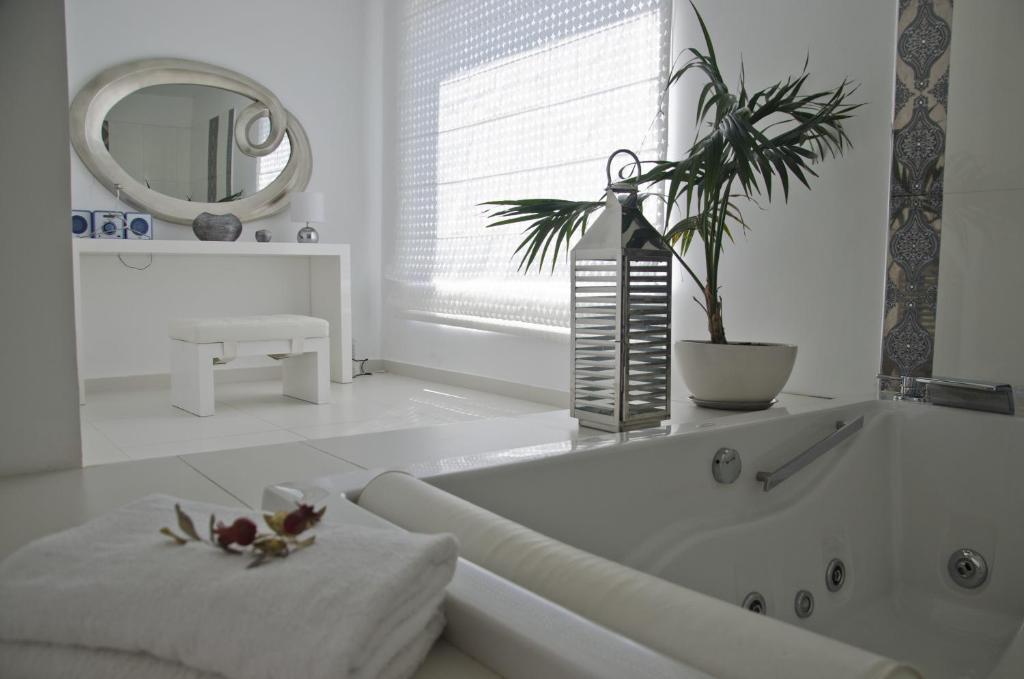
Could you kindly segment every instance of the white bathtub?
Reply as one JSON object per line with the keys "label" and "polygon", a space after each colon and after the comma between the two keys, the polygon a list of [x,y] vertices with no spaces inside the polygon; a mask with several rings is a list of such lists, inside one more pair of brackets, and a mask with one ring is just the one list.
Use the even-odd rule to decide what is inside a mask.
{"label": "white bathtub", "polygon": [[[557,447],[445,463],[419,470],[430,483],[531,528],[582,549],[738,605],[753,591],[763,595],[769,616],[917,666],[930,679],[1024,676],[1024,419],[911,404],[869,401],[839,408],[734,426],[720,424],[679,435],[641,435],[635,440],[563,452]],[[754,478],[757,471],[773,469],[835,429],[836,420],[849,421],[863,414],[864,429],[768,493]],[[990,575],[977,590],[956,585],[946,571],[949,557],[958,548],[972,548],[986,559]],[[713,454],[722,446],[739,450],[743,473],[731,486],[716,483],[711,472]],[[826,586],[826,568],[834,558],[845,564],[845,583],[835,593]],[[813,614],[797,617],[794,600],[799,589],[814,595]]]}

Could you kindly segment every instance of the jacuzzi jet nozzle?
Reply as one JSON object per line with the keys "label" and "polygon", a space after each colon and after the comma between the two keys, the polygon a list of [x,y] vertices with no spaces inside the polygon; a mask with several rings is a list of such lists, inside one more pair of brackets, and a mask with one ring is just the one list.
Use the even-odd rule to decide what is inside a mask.
{"label": "jacuzzi jet nozzle", "polygon": [[954,551],[947,563],[948,572],[953,582],[962,588],[974,589],[979,587],[986,582],[988,575],[988,567],[987,562],[981,554],[969,548],[962,548]]}
{"label": "jacuzzi jet nozzle", "polygon": [[831,592],[836,592],[840,590],[845,583],[846,577],[846,572],[844,563],[840,559],[835,558],[828,563],[826,571],[826,583],[827,589]]}
{"label": "jacuzzi jet nozzle", "polygon": [[796,614],[799,618],[807,618],[813,613],[814,607],[814,598],[812,593],[807,590],[801,590],[796,593],[794,603],[794,607]]}
{"label": "jacuzzi jet nozzle", "polygon": [[767,615],[767,604],[763,595],[759,592],[753,591],[746,596],[741,604],[743,608],[760,615]]}

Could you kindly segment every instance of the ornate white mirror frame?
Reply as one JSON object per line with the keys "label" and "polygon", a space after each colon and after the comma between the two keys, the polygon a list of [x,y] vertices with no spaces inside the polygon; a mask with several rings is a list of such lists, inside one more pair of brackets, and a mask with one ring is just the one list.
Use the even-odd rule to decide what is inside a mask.
{"label": "ornate white mirror frame", "polygon": [[[119,191],[122,198],[133,205],[163,220],[189,225],[202,212],[217,214],[233,213],[244,222],[278,213],[288,205],[290,192],[303,190],[308,184],[312,166],[311,148],[304,130],[296,118],[288,112],[273,93],[252,79],[233,71],[202,62],[169,58],[129,61],[103,71],[82,88],[73,100],[70,111],[70,137],[77,154],[95,177],[111,192]],[[291,155],[284,169],[269,185],[251,195],[234,201],[212,203],[183,200],[155,191],[133,177],[113,158],[102,139],[102,124],[113,106],[130,94],[143,88],[169,84],[186,84],[207,86],[233,91],[255,101],[238,114],[234,127],[236,144],[243,153],[252,156],[264,156],[275,150],[287,131],[291,147]],[[265,140],[254,143],[251,134],[253,123],[266,115],[270,120],[270,131]]]}

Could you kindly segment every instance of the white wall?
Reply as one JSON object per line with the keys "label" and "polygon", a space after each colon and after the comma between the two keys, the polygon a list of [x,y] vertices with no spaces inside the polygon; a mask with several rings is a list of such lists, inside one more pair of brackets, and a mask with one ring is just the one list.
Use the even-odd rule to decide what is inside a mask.
{"label": "white wall", "polygon": [[[203,59],[249,74],[274,90],[305,124],[315,150],[312,189],[327,193],[330,224],[321,229],[325,241],[352,242],[357,354],[499,378],[552,389],[567,389],[567,341],[455,328],[401,318],[381,298],[381,252],[392,238],[395,215],[391,179],[395,174],[397,3],[307,2],[303,22],[282,21],[270,0],[262,0],[243,13],[232,3],[174,3],[68,0],[70,93],[104,67],[123,60],[162,55]],[[787,341],[800,344],[800,355],[788,391],[827,394],[871,391],[878,363],[881,316],[895,24],[895,7],[887,0],[851,3],[840,0],[780,0],[769,5],[755,2],[701,3],[725,68],[737,75],[739,53],[747,55],[748,82],[756,86],[799,70],[809,49],[814,84],[831,86],[847,75],[862,82],[860,98],[869,103],[848,126],[856,148],[845,158],[824,164],[811,192],[796,188],[788,205],[780,202],[747,215],[754,231],[726,252],[722,265],[726,331],[733,340]],[[691,299],[693,288],[678,277],[676,338],[705,336],[704,322]],[[673,100],[674,143],[692,138],[691,107],[697,81],[692,78]],[[109,201],[109,196],[73,158],[72,177],[75,203]],[[676,2],[676,49],[699,42],[688,2]],[[138,25],[146,29],[119,41],[96,41],[86,37],[110,25]],[[289,239],[295,230],[282,215],[269,219],[277,239]],[[114,270],[104,286],[130,285],[138,272]],[[158,236],[191,237],[188,227],[158,224]],[[675,394],[687,393],[677,381]],[[234,283],[243,291],[245,278]]]}
{"label": "white wall", "polygon": [[[869,103],[848,126],[856,148],[845,158],[823,164],[812,192],[795,188],[788,205],[780,201],[764,211],[746,214],[754,231],[727,250],[722,263],[725,326],[731,340],[779,341],[800,344],[800,355],[787,391],[820,394],[866,393],[873,390],[880,352],[896,4],[887,0],[774,0],[770,3],[750,2],[698,2],[713,35],[724,70],[738,76],[739,54],[746,55],[748,83],[758,87],[800,70],[810,49],[812,85],[833,86],[846,76],[862,82],[859,98]],[[567,342],[446,327],[404,319],[387,308],[385,299],[382,348],[384,358],[564,390],[568,381]],[[695,290],[677,273],[675,337],[703,338],[707,332],[700,311],[690,299]],[[692,104],[701,83],[695,76],[672,99],[673,147],[693,139]],[[702,43],[688,2],[676,0],[674,50]],[[384,102],[394,101],[394,57],[387,49]],[[396,162],[393,135],[384,138],[385,179]],[[393,235],[394,211],[384,202],[385,273],[387,245]],[[677,377],[672,389],[679,399],[687,393]],[[398,18],[386,15],[384,24],[393,30]]]}
{"label": "white wall", "polygon": [[1021,301],[1024,279],[1021,257],[1024,252],[1024,136],[1020,135],[1021,111],[1024,106],[1024,78],[1019,67],[1024,61],[1024,43],[1018,34],[1024,25],[1024,4],[1017,0],[954,3],[945,166],[944,197],[934,367],[935,375],[981,378],[1023,385],[1024,305]]}
{"label": "white wall", "polygon": [[0,396],[0,475],[81,466],[81,454],[73,316],[69,222],[68,123],[63,0],[5,0],[0,5],[0,150],[0,319],[0,371],[3,386]]}
{"label": "white wall", "polygon": [[[126,61],[154,57],[177,57],[209,62],[248,75],[272,90],[302,123],[311,141],[314,168],[308,190],[326,194],[326,223],[318,226],[323,243],[345,242],[353,245],[353,335],[360,355],[379,356],[379,342],[376,300],[379,296],[379,229],[365,204],[368,181],[364,171],[367,154],[380,152],[363,133],[366,126],[364,32],[370,0],[306,0],[295,6],[273,0],[238,0],[211,2],[207,0],[66,0],[68,48],[68,93],[72,98],[85,83],[108,66]],[[112,208],[114,199],[92,176],[72,151],[71,172],[72,201],[76,209]],[[132,335],[135,321],[123,314],[111,318],[105,335],[91,332],[86,355],[107,351],[112,341]],[[293,241],[299,225],[291,225],[286,212],[246,224],[241,239],[252,240],[257,229],[270,228],[276,241]],[[95,289],[109,290],[137,284],[140,276],[150,275],[149,285],[160,285],[155,271],[137,272],[122,268],[110,270]],[[259,271],[257,267],[233,280],[219,281],[235,291],[239,311],[248,308]],[[162,342],[148,355],[126,366],[123,374],[135,374],[160,363],[164,348]],[[157,238],[194,239],[190,226],[157,222]],[[104,301],[90,297],[83,300],[85,308],[102,306]]]}
{"label": "white wall", "polygon": [[[846,126],[855,147],[844,157],[819,164],[810,192],[801,186],[792,187],[788,205],[779,197],[764,211],[748,208],[744,215],[752,230],[733,245],[727,243],[720,267],[725,329],[730,341],[772,341],[799,344],[798,359],[786,391],[828,395],[873,392],[880,354],[894,68],[896,3],[885,0],[774,0],[770,2],[697,2],[713,37],[723,72],[738,77],[741,53],[745,59],[748,88],[757,89],[799,72],[809,51],[810,87],[833,87],[846,77],[860,82],[857,100],[867,103]],[[676,287],[676,338],[707,339],[703,313],[691,299],[697,287],[685,281]],[[672,118],[686,121],[673,141],[675,146],[692,142],[695,95],[700,79],[695,76],[672,102]],[[688,3],[676,2],[676,45],[703,44]]]}

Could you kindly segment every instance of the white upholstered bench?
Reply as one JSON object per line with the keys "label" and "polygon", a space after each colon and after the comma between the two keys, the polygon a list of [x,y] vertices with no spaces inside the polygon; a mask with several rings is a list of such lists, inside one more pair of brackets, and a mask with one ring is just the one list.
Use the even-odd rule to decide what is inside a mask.
{"label": "white upholstered bench", "polygon": [[176,319],[169,322],[172,405],[200,416],[214,415],[214,392],[213,365],[231,362],[237,356],[266,355],[283,361],[283,395],[317,404],[328,403],[330,389],[329,324],[323,319],[299,315],[267,315],[263,316]]}

